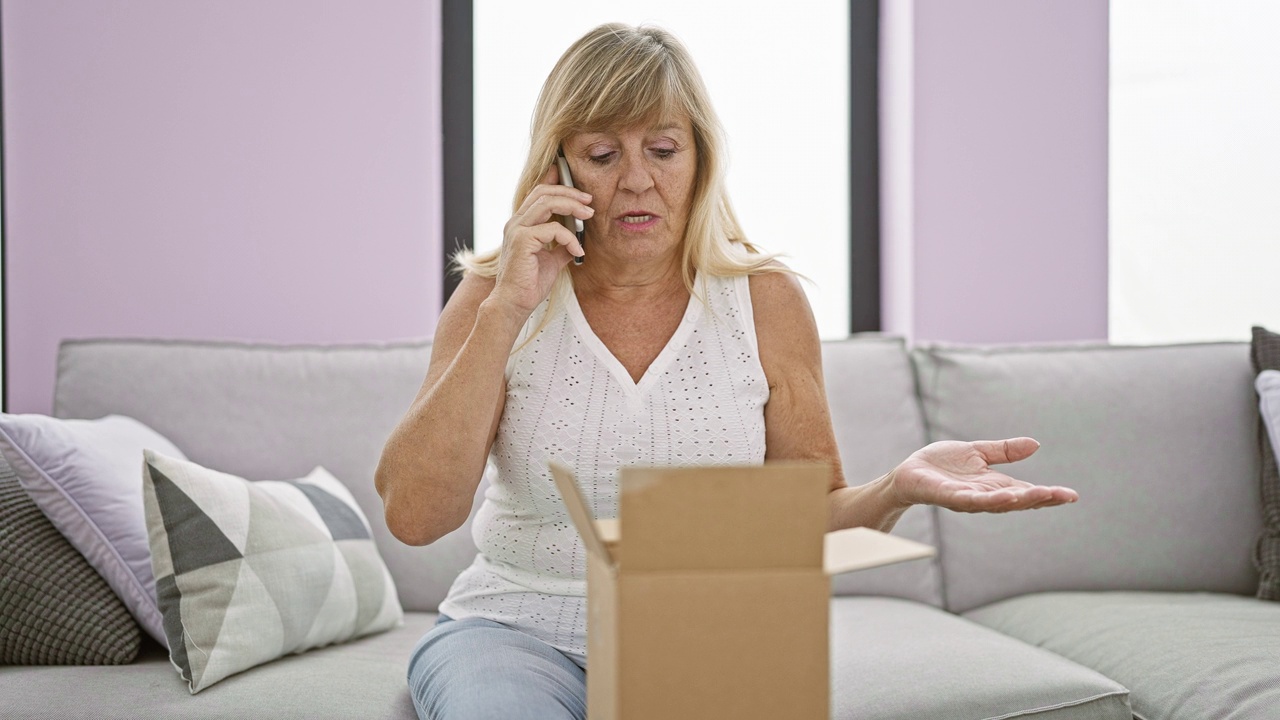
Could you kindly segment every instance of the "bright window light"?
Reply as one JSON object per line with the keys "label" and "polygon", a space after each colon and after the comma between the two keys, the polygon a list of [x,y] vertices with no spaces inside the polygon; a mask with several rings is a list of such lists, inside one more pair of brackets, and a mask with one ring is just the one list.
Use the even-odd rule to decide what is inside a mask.
{"label": "bright window light", "polygon": [[1142,343],[1248,339],[1251,324],[1280,327],[1280,134],[1280,46],[1275,41],[1275,29],[1280,26],[1280,3],[1269,0],[1111,0],[1110,179],[1110,337],[1113,342]]}
{"label": "bright window light", "polygon": [[474,5],[475,248],[482,250],[497,247],[510,214],[514,188],[528,151],[530,121],[538,91],[559,56],[578,38],[602,22],[653,23],[673,33],[687,46],[704,78],[729,139],[729,190],[748,239],[770,251],[785,253],[784,261],[814,282],[805,285],[823,338],[845,337],[849,326],[849,92],[848,7],[835,0],[741,6],[673,0],[615,2],[555,0],[533,3],[480,2]]}

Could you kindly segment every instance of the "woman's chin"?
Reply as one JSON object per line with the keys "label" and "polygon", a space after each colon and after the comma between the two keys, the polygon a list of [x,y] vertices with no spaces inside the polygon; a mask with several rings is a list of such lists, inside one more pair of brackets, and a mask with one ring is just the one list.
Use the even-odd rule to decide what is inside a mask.
{"label": "woman's chin", "polygon": [[[641,262],[665,259],[670,257],[678,250],[678,244],[665,237],[637,233],[628,235],[621,237],[611,237],[604,241],[608,254],[627,262]],[[590,259],[591,244],[588,240],[586,247],[588,260]]]}

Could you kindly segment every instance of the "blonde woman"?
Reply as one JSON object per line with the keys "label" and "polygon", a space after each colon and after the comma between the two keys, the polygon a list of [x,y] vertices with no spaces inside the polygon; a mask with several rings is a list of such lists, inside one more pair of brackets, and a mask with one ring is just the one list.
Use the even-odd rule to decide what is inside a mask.
{"label": "blonde woman", "polygon": [[[778,459],[826,461],[831,464],[830,527],[891,528],[908,506],[924,502],[964,512],[1003,512],[1074,502],[1074,490],[1019,482],[989,467],[1026,458],[1039,446],[1030,438],[929,444],[880,479],[850,487],[843,476],[825,396],[816,326],[802,288],[786,267],[745,240],[725,192],[723,136],[699,74],[682,45],[662,29],[611,24],[593,29],[569,48],[550,73],[535,109],[530,150],[499,251],[459,257],[465,276],[439,319],[428,372],[418,396],[387,442],[376,477],[390,530],[406,544],[425,545],[464,524],[486,465],[492,482],[473,525],[479,554],[452,586],[435,627],[420,642],[410,661],[409,683],[420,718],[584,718],[585,710],[585,552],[554,487],[546,462],[557,458],[572,467],[598,518],[616,515],[616,471],[623,465],[743,464]],[[578,190],[561,185],[555,158],[562,150]],[[583,244],[556,217],[580,218],[586,227]]]}

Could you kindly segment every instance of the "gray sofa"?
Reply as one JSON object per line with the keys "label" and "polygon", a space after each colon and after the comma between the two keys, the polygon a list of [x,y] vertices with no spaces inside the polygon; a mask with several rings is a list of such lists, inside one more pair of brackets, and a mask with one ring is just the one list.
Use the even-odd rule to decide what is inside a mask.
{"label": "gray sofa", "polygon": [[[1130,348],[1099,345],[905,348],[901,341],[870,335],[823,346],[828,393],[849,481],[875,478],[929,440],[1035,436],[1043,447],[1013,473],[1026,480],[1075,487],[1082,499],[1072,506],[1003,515],[966,515],[917,506],[905,515],[895,532],[937,546],[938,557],[839,577],[832,598],[832,717],[864,720],[921,718],[1166,719],[1280,718],[1280,604],[1255,600],[1254,543],[1262,524],[1255,405],[1247,343]],[[147,640],[138,662],[122,667],[0,667],[0,716],[11,718],[412,718],[404,675],[408,652],[433,622],[436,605],[475,552],[467,526],[426,548],[405,547],[388,535],[371,479],[383,442],[420,387],[430,345],[291,347],[192,342],[87,340],[66,342],[59,352],[55,415],[92,419],[111,413],[133,416],[167,436],[195,462],[256,480],[300,477],[318,463],[348,484],[370,520],[407,612],[404,626],[388,633],[279,660],[234,676],[192,697],[159,647]]]}

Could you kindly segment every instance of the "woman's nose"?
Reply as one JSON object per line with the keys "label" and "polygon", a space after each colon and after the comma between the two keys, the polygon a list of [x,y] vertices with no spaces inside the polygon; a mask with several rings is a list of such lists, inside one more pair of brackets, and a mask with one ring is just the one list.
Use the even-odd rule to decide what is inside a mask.
{"label": "woman's nose", "polygon": [[654,181],[651,169],[643,159],[623,159],[621,166],[620,187],[633,193],[640,194],[654,186]]}

